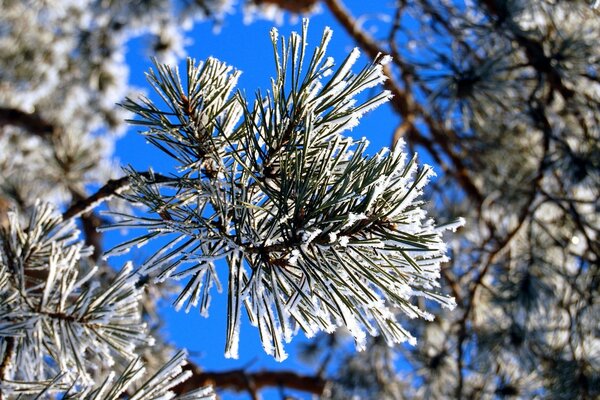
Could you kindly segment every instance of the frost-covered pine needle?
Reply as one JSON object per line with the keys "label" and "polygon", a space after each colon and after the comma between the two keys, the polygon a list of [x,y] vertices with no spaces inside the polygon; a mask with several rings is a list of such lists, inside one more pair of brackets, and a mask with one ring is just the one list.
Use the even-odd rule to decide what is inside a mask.
{"label": "frost-covered pine needle", "polygon": [[156,183],[131,171],[132,191],[128,200],[146,205],[153,213],[143,217],[128,216],[116,225],[148,230],[126,246],[156,238],[167,239],[166,246],[148,259],[141,271],[159,279],[188,279],[174,305],[179,309],[208,304],[208,290],[216,277],[215,268],[229,267],[226,357],[237,357],[241,314],[244,308],[259,332],[265,350],[279,360],[286,357],[283,345],[300,328],[309,335],[345,326],[363,349],[367,333],[382,335],[389,344],[415,340],[397,320],[403,315],[431,319],[431,314],[414,305],[418,296],[451,308],[455,302],[439,289],[440,263],[446,260],[441,230],[427,216],[418,197],[432,173],[406,157],[402,146],[369,157],[366,140],[355,141],[345,135],[365,114],[391,98],[387,90],[367,96],[365,90],[380,85],[385,79],[382,67],[390,58],[382,55],[356,73],[351,69],[359,60],[359,50],[353,50],[337,69],[324,52],[332,34],[328,28],[311,56],[306,50],[306,20],[301,35],[294,34],[287,41],[274,30],[270,33],[275,57],[275,73],[269,92],[259,92],[252,102],[234,88],[238,73],[214,58],[202,63],[189,62],[185,77],[167,65],[158,65],[149,78],[165,104],[155,104],[146,99],[126,101],[125,106],[139,116],[135,123],[149,128],[143,135],[180,165],[173,183]]}

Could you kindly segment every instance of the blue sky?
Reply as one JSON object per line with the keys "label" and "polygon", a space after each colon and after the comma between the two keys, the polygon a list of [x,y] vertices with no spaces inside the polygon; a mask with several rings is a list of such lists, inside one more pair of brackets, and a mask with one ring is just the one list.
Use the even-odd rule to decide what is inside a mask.
{"label": "blue sky", "polygon": [[[161,307],[165,322],[164,330],[167,339],[179,347],[188,349],[194,361],[208,370],[229,370],[247,367],[251,370],[270,369],[292,369],[310,374],[313,370],[296,361],[295,344],[305,339],[301,333],[286,349],[291,356],[282,363],[276,362],[262,350],[257,330],[250,326],[247,320],[242,320],[242,329],[240,343],[240,358],[236,360],[225,359],[223,355],[225,338],[226,293],[219,294],[214,290],[209,318],[202,318],[196,309],[187,314],[173,311],[168,303]],[[269,33],[274,24],[270,21],[257,21],[249,25],[244,24],[242,14],[238,12],[226,17],[219,32],[215,33],[210,23],[199,23],[190,34],[193,43],[186,48],[188,56],[200,60],[212,56],[226,62],[243,72],[238,85],[250,98],[254,97],[255,90],[269,88],[269,78],[274,74],[273,54]],[[117,144],[116,155],[124,165],[130,164],[138,170],[143,171],[152,167],[156,172],[170,173],[168,157],[145,142],[144,138],[133,128]],[[369,153],[374,154],[382,147],[389,146],[394,128],[399,121],[387,104],[372,112],[363,118],[362,123],[348,134],[356,138],[366,136],[371,142]],[[340,63],[354,46],[343,30],[331,17],[326,9],[310,18],[308,48],[312,50],[319,42],[325,26],[330,26],[334,32],[328,53]],[[144,47],[148,38],[141,38],[130,43],[127,58],[130,68],[130,84],[150,90],[143,73],[151,66],[148,52]],[[278,28],[281,34],[289,38],[289,32],[301,30],[300,18],[293,24],[286,15],[286,23]],[[347,3],[356,15],[367,12],[369,2],[351,1]],[[129,255],[139,260],[152,253],[152,246],[142,248],[142,253]],[[106,248],[124,238],[118,232],[107,238]],[[264,398],[281,398],[277,390],[262,393]],[[226,289],[226,265],[220,264],[221,280]],[[247,394],[236,396],[226,393],[224,398],[249,398]],[[355,68],[361,68],[367,61],[361,57]],[[121,259],[116,259],[110,262],[115,266]]]}

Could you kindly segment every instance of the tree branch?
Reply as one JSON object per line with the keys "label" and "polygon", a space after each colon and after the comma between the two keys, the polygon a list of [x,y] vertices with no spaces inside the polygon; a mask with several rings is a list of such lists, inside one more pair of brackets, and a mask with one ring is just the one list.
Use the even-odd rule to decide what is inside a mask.
{"label": "tree branch", "polygon": [[[437,159],[441,159],[432,145],[431,140],[421,133],[415,124],[419,115],[427,125],[434,142],[440,147],[453,164],[453,170],[446,170],[449,174],[454,175],[467,195],[478,204],[482,203],[484,198],[472,180],[466,167],[461,158],[452,148],[451,141],[456,139],[456,133],[445,128],[434,118],[415,100],[410,91],[402,89],[394,77],[389,65],[385,65],[382,70],[387,79],[384,86],[394,95],[390,103],[394,109],[403,119],[403,123],[394,136],[394,143],[398,140],[400,135],[406,134],[409,139],[424,146]],[[347,32],[367,54],[373,60],[380,54],[387,53],[371,37],[361,30],[355,20],[339,0],[324,0],[331,13]],[[398,60],[402,66],[404,63]]]}
{"label": "tree branch", "polygon": [[[63,219],[68,219],[77,217],[89,211],[93,208],[114,196],[128,189],[130,184],[128,176],[117,179],[111,179],[95,193],[86,198],[80,198],[69,207],[63,214]],[[138,174],[145,178],[153,177],[153,183],[164,183],[169,182],[172,180],[165,176],[148,172],[143,172]]]}
{"label": "tree branch", "polygon": [[498,6],[497,2],[493,0],[483,0],[483,3],[489,14],[497,22],[498,32],[505,34],[510,34],[516,43],[523,49],[528,60],[531,66],[541,74],[547,76],[549,85],[560,93],[565,100],[569,100],[575,95],[575,91],[567,87],[564,82],[560,72],[553,64],[552,55],[547,56],[542,43],[531,38],[517,24],[513,22],[507,8]]}
{"label": "tree branch", "polygon": [[183,368],[192,371],[193,375],[190,378],[174,388],[173,391],[179,395],[204,386],[211,385],[218,389],[225,389],[240,392],[249,391],[254,394],[261,389],[270,387],[274,388],[283,387],[317,395],[321,395],[327,385],[328,381],[318,376],[313,376],[301,375],[293,371],[282,370],[280,371],[269,371],[247,372],[243,370],[235,370],[216,372],[210,372],[202,371],[195,365],[190,363]]}
{"label": "tree branch", "polygon": [[298,14],[310,12],[315,6],[318,0],[252,0],[252,2],[258,5],[265,4],[271,4],[292,13]]}
{"label": "tree branch", "polygon": [[[104,223],[100,216],[93,212],[93,208],[123,191],[127,190],[129,186],[129,177],[127,176],[114,180],[110,180],[95,193],[87,197],[85,195],[72,190],[73,204],[62,214],[63,220],[77,217],[81,218],[83,231],[87,245],[93,246],[94,250],[92,256],[95,261],[99,260],[103,253],[102,246],[102,235],[96,230]],[[155,183],[169,181],[169,178],[152,173]],[[152,175],[148,172],[144,172],[139,175],[149,178]]]}
{"label": "tree branch", "polygon": [[[0,107],[0,127],[5,126],[16,126],[26,130],[31,134],[36,135],[51,142],[51,136],[58,132],[59,128],[55,126],[43,118],[37,113],[29,113],[13,108]],[[86,244],[94,246],[94,252],[93,256],[94,260],[98,260],[102,252],[101,243],[101,237],[95,229],[101,225],[101,218],[97,215],[91,212],[82,212],[76,215],[81,216]],[[6,224],[6,208],[4,200],[0,199],[0,225]],[[71,194],[76,204],[80,204],[84,202],[85,194],[82,194],[75,190],[71,190]]]}
{"label": "tree branch", "polygon": [[[461,399],[463,395],[464,376],[463,375],[463,345],[468,336],[467,334],[469,318],[475,306],[475,302],[479,288],[483,285],[484,279],[497,257],[501,255],[508,247],[531,215],[531,209],[539,192],[540,187],[548,164],[548,154],[550,147],[550,132],[545,130],[542,141],[542,154],[540,158],[537,172],[532,181],[532,186],[527,199],[521,208],[517,218],[517,223],[515,227],[507,233],[504,237],[498,244],[495,249],[490,252],[486,262],[478,276],[472,283],[466,297],[468,301],[465,306],[463,317],[458,321],[457,346],[457,372],[458,376],[456,390],[456,398]],[[542,111],[538,110],[540,117],[544,119],[544,127],[549,128],[549,123]]]}
{"label": "tree branch", "polygon": [[[14,356],[15,348],[15,341],[14,337],[7,337],[4,339],[6,343],[6,347],[4,352],[4,356],[0,365],[0,382],[5,381],[5,376],[12,360]],[[0,400],[3,400],[4,397],[1,388],[0,391]]]}
{"label": "tree branch", "polygon": [[18,109],[10,108],[0,107],[0,126],[7,126],[7,125],[20,127],[32,133],[41,137],[47,137],[53,134],[55,127],[36,113],[27,113]]}

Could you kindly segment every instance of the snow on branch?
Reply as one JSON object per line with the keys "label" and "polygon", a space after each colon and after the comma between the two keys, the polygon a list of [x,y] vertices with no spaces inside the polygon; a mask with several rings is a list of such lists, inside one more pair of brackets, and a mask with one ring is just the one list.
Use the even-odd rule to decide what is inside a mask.
{"label": "snow on branch", "polygon": [[[99,399],[120,399],[125,392],[130,399],[144,400],[175,397],[173,390],[192,375],[186,366],[186,353],[180,352],[149,376],[141,359],[135,355],[138,345],[153,345],[141,316],[139,275],[134,273],[129,263],[111,278],[103,278],[96,267],[87,265],[86,258],[91,252],[78,238],[79,234],[72,219],[64,220],[50,205],[38,202],[27,220],[14,213],[9,214],[9,226],[0,232],[0,394],[42,396],[49,393],[60,394],[67,399],[72,396]],[[177,397],[183,399],[214,399],[213,389],[197,387]],[[118,365],[125,365],[124,369],[118,371]]]}
{"label": "snow on branch", "polygon": [[133,359],[136,346],[152,342],[141,319],[139,300],[141,293],[130,265],[126,266],[100,290],[100,280],[97,267],[89,266],[85,258],[92,253],[78,238],[79,233],[73,221],[63,221],[51,206],[38,202],[28,220],[23,221],[16,213],[9,214],[9,227],[0,233],[0,341],[10,347],[10,351],[2,351],[2,379],[6,382],[32,382],[49,381],[62,374],[61,383],[78,382],[82,385],[89,385],[98,371],[111,366],[116,359]]}
{"label": "snow on branch", "polygon": [[419,167],[414,159],[407,159],[402,146],[369,157],[366,142],[345,136],[347,131],[357,126],[363,115],[391,98],[387,91],[365,96],[365,89],[377,87],[386,79],[382,67],[390,59],[382,55],[356,73],[351,71],[360,54],[355,50],[335,69],[333,60],[325,56],[332,30],[326,29],[319,45],[309,57],[306,53],[307,21],[301,34],[293,33],[287,41],[275,30],[271,31],[276,71],[269,90],[249,102],[242,93],[233,91],[239,73],[214,58],[200,64],[190,60],[183,80],[178,70],[161,64],[148,77],[165,104],[157,104],[147,99],[125,101],[125,107],[139,116],[135,123],[147,127],[147,140],[175,160],[179,167],[170,182],[154,182],[130,170],[131,194],[123,195],[131,201],[144,204],[152,211],[148,216],[124,216],[110,228],[144,228],[147,232],[132,241],[116,247],[109,255],[160,237],[168,242],[142,265],[141,272],[153,276],[156,280],[173,279],[186,281],[175,306],[198,307],[207,314],[211,286],[218,285],[215,269],[226,263],[229,270],[226,356],[237,357],[240,318],[243,308],[259,331],[265,350],[280,360],[287,357],[282,343],[290,341],[300,328],[310,337],[320,331],[332,332],[338,327],[346,327],[355,338],[358,348],[364,348],[366,334],[382,335],[389,344],[415,340],[397,319],[402,316],[432,319],[431,314],[416,305],[415,298],[422,297],[452,309],[455,301],[439,290],[440,263],[446,260],[442,232],[421,207],[420,195],[432,172],[428,167]]}
{"label": "snow on branch", "polygon": [[30,382],[4,380],[0,386],[2,390],[21,395],[25,394],[37,398],[41,398],[46,394],[53,394],[63,398],[80,398],[104,400],[118,400],[125,397],[134,400],[153,400],[158,399],[187,400],[216,400],[216,395],[211,387],[198,385],[180,394],[176,393],[184,382],[192,375],[191,371],[185,367],[187,364],[185,351],[180,351],[149,377],[141,359],[137,358],[128,363],[121,373],[110,372],[100,384],[81,388],[77,385],[67,385],[62,380],[64,374],[59,374],[53,380]]}

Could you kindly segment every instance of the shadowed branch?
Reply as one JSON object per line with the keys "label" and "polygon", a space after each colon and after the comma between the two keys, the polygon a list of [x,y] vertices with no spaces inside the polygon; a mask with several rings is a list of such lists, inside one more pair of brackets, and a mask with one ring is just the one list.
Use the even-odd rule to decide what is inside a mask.
{"label": "shadowed branch", "polygon": [[216,372],[201,371],[198,367],[191,363],[183,368],[193,371],[193,376],[173,389],[179,395],[204,386],[211,385],[216,389],[224,389],[239,392],[249,392],[254,398],[258,398],[257,392],[264,388],[276,388],[281,387],[313,394],[317,395],[321,395],[325,389],[328,381],[318,376],[301,375],[293,371],[265,371],[249,372],[242,370],[235,370]]}

